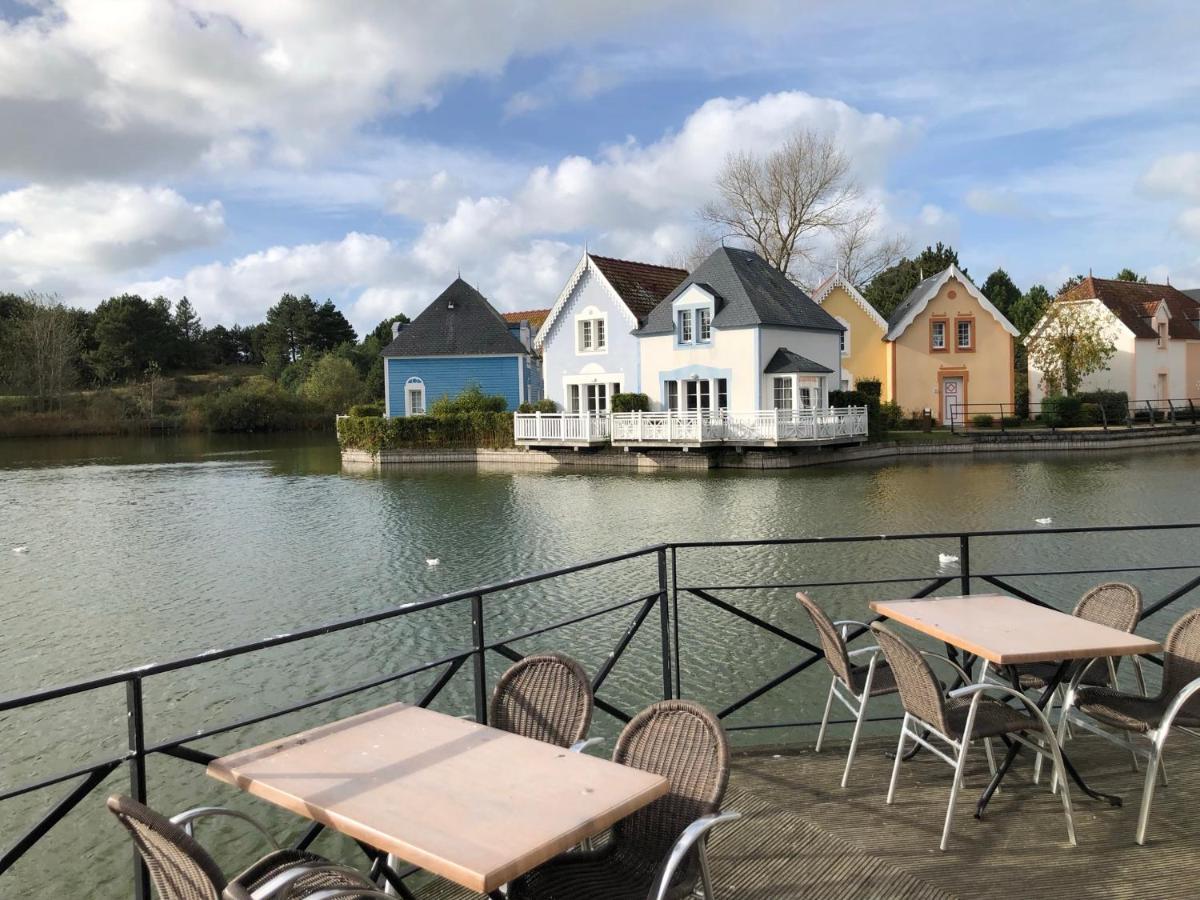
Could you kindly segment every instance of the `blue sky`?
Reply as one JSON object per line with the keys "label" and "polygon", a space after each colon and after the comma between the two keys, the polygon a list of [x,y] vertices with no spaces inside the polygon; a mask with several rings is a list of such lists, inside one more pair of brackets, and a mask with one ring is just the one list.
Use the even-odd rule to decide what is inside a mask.
{"label": "blue sky", "polygon": [[284,290],[334,298],[361,330],[390,313],[422,308],[459,271],[504,309],[550,306],[586,243],[595,251],[649,261],[676,261],[689,249],[722,159],[733,151],[768,152],[800,128],[829,132],[842,145],[878,215],[880,235],[902,234],[914,250],[939,239],[953,244],[977,279],[1003,265],[1023,288],[1040,281],[1053,288],[1074,271],[1109,275],[1125,265],[1183,286],[1200,286],[1200,20],[1190,3],[926,3],[915,16],[910,5],[883,2],[605,3],[504,4],[205,0],[0,2],[0,166],[0,289],[47,291],[86,306],[125,288],[192,299],[208,323],[257,320]]}

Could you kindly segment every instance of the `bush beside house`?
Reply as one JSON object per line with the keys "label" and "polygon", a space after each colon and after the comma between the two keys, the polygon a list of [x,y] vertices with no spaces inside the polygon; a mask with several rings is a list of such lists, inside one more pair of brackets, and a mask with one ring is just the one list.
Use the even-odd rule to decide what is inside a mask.
{"label": "bush beside house", "polygon": [[[507,400],[502,396],[485,394],[477,385],[470,385],[455,398],[440,398],[432,404],[427,415],[385,418],[379,415],[353,415],[338,421],[338,440],[342,449],[355,449],[376,453],[382,450],[405,449],[509,448],[515,446],[512,414],[506,411]],[[354,408],[361,411],[366,404]]]}

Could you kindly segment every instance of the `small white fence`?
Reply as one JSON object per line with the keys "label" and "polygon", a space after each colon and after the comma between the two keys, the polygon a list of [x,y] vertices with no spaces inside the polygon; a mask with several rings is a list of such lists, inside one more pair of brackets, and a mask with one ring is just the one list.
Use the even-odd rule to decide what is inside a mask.
{"label": "small white fence", "polygon": [[708,412],[648,412],[616,413],[605,416],[574,414],[514,414],[514,432],[517,443],[552,443],[571,444],[611,442],[615,444],[692,445],[708,443],[766,444],[865,438],[868,431],[866,406],[794,411],[766,410],[741,413],[720,411]]}
{"label": "small white fence", "polygon": [[610,423],[608,415],[517,413],[514,417],[514,438],[519,443],[546,443],[579,444],[604,443],[610,439]]}

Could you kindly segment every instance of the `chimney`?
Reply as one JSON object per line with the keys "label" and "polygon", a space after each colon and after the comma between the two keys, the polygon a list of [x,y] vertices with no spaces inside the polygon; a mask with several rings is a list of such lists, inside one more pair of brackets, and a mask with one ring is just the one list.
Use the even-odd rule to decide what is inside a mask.
{"label": "chimney", "polygon": [[393,340],[398,336],[400,332],[404,327],[404,323],[398,321],[392,323],[392,336]]}

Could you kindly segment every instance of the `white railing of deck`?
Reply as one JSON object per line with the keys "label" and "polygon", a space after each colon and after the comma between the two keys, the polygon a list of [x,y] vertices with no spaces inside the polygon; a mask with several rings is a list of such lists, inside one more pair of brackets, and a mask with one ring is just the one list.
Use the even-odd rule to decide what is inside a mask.
{"label": "white railing of deck", "polygon": [[527,414],[517,412],[514,416],[514,436],[516,441],[532,443],[578,443],[608,441],[610,434],[610,421],[607,415],[537,413]]}
{"label": "white railing of deck", "polygon": [[867,436],[867,411],[866,406],[797,411],[761,410],[749,412],[664,412],[620,413],[612,415],[611,438],[614,442],[691,443],[717,441],[729,443],[748,442],[813,441]]}

